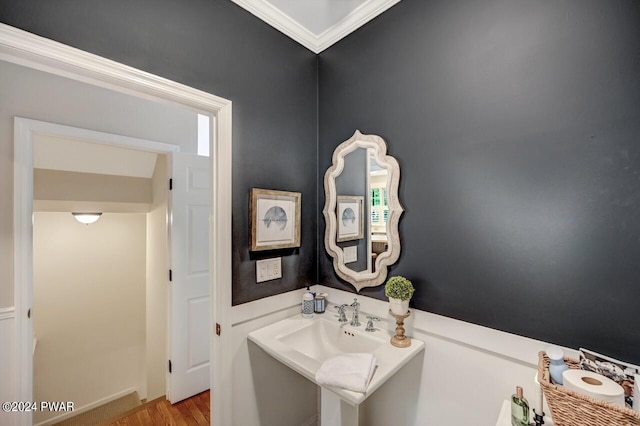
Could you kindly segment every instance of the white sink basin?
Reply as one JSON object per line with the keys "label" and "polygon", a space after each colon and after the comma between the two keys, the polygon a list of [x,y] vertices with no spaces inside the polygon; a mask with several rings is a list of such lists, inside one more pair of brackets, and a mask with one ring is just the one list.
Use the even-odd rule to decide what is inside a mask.
{"label": "white sink basin", "polygon": [[276,337],[278,341],[307,356],[321,362],[332,356],[343,353],[352,353],[356,352],[373,353],[387,341],[380,336],[370,333],[364,334],[362,325],[359,331],[347,325],[342,326],[337,321],[316,320],[318,321],[308,321],[306,326]]}
{"label": "white sink basin", "polygon": [[315,383],[315,374],[323,362],[331,356],[343,353],[365,352],[375,354],[377,361],[377,367],[365,393],[355,392],[337,388],[328,388],[354,407],[361,403],[412,358],[424,349],[424,342],[412,338],[412,345],[407,348],[398,348],[391,345],[390,339],[394,332],[378,329],[373,332],[364,332],[365,325],[355,328],[347,324],[341,324],[330,312],[322,315],[316,315],[311,319],[306,319],[298,315],[282,320],[250,333],[248,338],[276,359],[304,376]]}

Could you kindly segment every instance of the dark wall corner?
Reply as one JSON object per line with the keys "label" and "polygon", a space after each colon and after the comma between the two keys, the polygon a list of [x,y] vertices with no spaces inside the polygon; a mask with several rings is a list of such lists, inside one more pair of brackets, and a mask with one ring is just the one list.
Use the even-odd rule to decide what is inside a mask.
{"label": "dark wall corner", "polygon": [[[640,335],[634,328],[640,289],[636,282],[640,271],[640,149],[637,139],[640,129],[640,3],[623,0],[600,1],[558,0],[541,2],[488,0],[455,2],[439,1],[403,1],[320,55],[320,139],[319,156],[320,174],[329,166],[333,149],[356,129],[383,136],[401,167],[400,198],[406,210],[400,223],[402,255],[388,275],[404,275],[415,283],[414,308],[569,347],[586,347],[631,362],[640,363]],[[321,279],[330,286],[353,291],[335,277],[330,259],[320,252]],[[383,299],[381,289],[367,289],[361,293]],[[318,225],[318,239],[324,236],[324,222]]]}

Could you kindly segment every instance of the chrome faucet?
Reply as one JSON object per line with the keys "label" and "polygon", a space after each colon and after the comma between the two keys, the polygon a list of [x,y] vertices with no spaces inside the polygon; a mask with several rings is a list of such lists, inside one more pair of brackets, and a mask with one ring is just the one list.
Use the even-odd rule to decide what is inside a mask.
{"label": "chrome faucet", "polygon": [[339,318],[339,322],[343,323],[348,321],[345,314],[345,309],[349,306],[346,304],[341,304],[343,305],[335,306],[336,307],[334,308],[338,310]]}
{"label": "chrome faucet", "polygon": [[354,298],[354,302],[349,306],[354,309],[353,310],[353,316],[350,325],[354,327],[358,327],[361,325],[359,321],[359,310],[360,304],[357,300],[357,298]]}

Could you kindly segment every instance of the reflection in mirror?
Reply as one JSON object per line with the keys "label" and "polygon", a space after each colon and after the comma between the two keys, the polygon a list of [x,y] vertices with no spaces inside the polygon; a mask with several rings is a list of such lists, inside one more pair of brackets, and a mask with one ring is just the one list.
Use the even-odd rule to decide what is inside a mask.
{"label": "reflection in mirror", "polygon": [[393,157],[386,155],[386,144],[383,139],[375,135],[363,135],[357,131],[354,136],[337,147],[333,156],[333,164],[325,174],[325,207],[323,211],[327,225],[325,236],[325,245],[328,252],[333,258],[334,268],[339,276],[352,284],[359,290],[364,287],[378,285],[385,281],[388,266],[396,261],[400,252],[400,244],[398,230],[398,222],[403,210],[398,200],[399,166]]}
{"label": "reflection in mirror", "polygon": [[375,272],[375,258],[387,250],[388,243],[387,238],[387,227],[389,211],[387,192],[387,183],[388,173],[387,169],[380,166],[375,160],[375,155],[371,153],[369,159],[368,175],[369,177],[369,203],[370,213],[369,217],[370,223],[370,240],[372,264],[371,272]]}

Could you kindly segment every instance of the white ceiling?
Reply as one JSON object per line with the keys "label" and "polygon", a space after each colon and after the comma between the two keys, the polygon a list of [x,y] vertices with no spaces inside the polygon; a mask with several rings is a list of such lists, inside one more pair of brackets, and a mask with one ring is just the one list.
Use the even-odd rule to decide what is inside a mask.
{"label": "white ceiling", "polygon": [[152,178],[157,158],[157,154],[138,150],[122,148],[72,139],[63,138],[42,134],[34,134],[34,168],[85,173],[90,173],[147,178]]}
{"label": "white ceiling", "polygon": [[232,0],[232,1],[317,54],[324,50],[382,13],[401,0]]}

